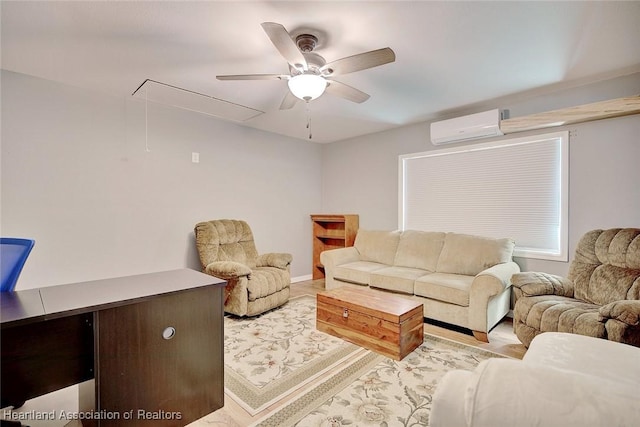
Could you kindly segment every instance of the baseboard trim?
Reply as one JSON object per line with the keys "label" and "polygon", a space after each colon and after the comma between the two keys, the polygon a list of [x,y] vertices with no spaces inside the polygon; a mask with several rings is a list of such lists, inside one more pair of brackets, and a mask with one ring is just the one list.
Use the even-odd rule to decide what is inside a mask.
{"label": "baseboard trim", "polygon": [[302,276],[300,276],[291,278],[291,283],[293,283],[305,281],[312,280],[312,275],[310,274]]}

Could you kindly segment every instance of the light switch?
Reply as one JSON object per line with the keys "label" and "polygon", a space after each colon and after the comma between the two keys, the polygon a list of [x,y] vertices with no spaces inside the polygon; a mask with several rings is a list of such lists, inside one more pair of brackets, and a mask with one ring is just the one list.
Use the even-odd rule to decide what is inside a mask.
{"label": "light switch", "polygon": [[192,152],[192,162],[195,163],[199,163],[199,153],[195,152]]}

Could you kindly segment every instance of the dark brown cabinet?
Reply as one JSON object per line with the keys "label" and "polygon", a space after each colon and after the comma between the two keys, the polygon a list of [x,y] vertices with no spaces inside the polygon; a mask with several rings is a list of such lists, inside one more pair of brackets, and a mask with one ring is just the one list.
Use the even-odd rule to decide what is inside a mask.
{"label": "dark brown cabinet", "polygon": [[119,419],[102,421],[101,426],[182,426],[223,406],[224,376],[222,365],[223,356],[222,325],[222,310],[215,310],[214,306],[222,308],[221,294],[214,288],[203,288],[155,298],[149,301],[100,311],[96,315],[97,348],[95,364],[96,378],[102,379],[98,384],[85,383],[81,387],[81,407],[90,411],[92,403],[98,413],[111,413],[120,415]]}
{"label": "dark brown cabinet", "polygon": [[[58,286],[2,295],[2,399],[11,404],[43,394],[80,381],[79,411],[84,426],[114,427],[119,426],[184,426],[222,407],[224,403],[223,330],[223,281],[192,270],[185,269],[158,273]],[[33,340],[61,327],[66,328],[68,339]],[[16,344],[32,343],[15,352]],[[38,292],[42,304],[38,306],[34,292]],[[28,311],[23,310],[27,302],[34,302]],[[29,384],[28,390],[22,387],[23,382]]]}

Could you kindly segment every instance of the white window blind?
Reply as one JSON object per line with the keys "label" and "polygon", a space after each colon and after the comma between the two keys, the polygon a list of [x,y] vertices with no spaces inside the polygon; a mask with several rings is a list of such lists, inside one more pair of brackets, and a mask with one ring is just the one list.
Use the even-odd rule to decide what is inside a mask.
{"label": "white window blind", "polygon": [[512,236],[516,243],[515,256],[567,261],[568,131],[547,134],[400,156],[399,228],[432,231],[448,231],[499,238]]}

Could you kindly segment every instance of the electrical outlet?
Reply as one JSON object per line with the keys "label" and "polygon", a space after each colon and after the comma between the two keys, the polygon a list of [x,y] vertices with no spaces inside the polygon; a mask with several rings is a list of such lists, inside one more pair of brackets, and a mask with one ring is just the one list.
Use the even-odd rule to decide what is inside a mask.
{"label": "electrical outlet", "polygon": [[192,163],[199,163],[199,153],[195,152],[192,152]]}

